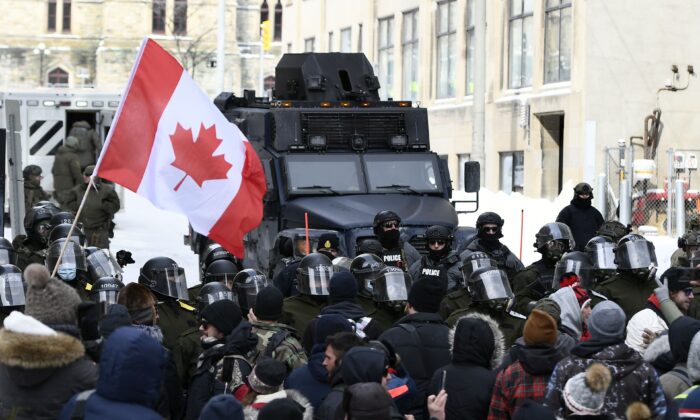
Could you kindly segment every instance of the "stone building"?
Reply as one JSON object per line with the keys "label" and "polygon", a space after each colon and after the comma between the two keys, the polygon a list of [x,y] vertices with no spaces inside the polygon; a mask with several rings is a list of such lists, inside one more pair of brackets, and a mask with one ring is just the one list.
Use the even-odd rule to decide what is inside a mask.
{"label": "stone building", "polygon": [[[212,98],[218,94],[216,60],[218,9],[218,0],[3,0],[0,18],[0,90],[31,89],[38,87],[65,87],[70,88],[93,87],[102,91],[122,92],[142,40],[146,35],[157,41],[174,55]],[[281,0],[228,0],[226,4],[225,89],[240,94],[243,89],[259,89],[260,43],[260,22],[265,16],[273,22],[274,40],[270,50],[264,55],[263,78],[274,76],[274,67],[279,58],[283,11]]]}
{"label": "stone building", "polygon": [[[643,135],[643,120],[658,105],[663,111],[662,120],[665,126],[657,157],[657,177],[651,181],[662,188],[668,162],[665,151],[670,147],[692,150],[700,132],[700,102],[694,99],[700,86],[692,79],[688,91],[656,94],[672,76],[671,64],[681,67],[674,85],[685,86],[687,64],[700,64],[700,3],[677,0],[486,0],[486,78],[485,177],[482,181],[490,190],[517,191],[533,197],[554,197],[567,180],[592,182],[606,167],[605,147],[615,148],[619,139]],[[447,158],[456,188],[461,177],[461,163],[470,159],[472,148],[472,120],[474,81],[474,0],[283,0],[285,23],[282,33],[283,52],[363,51],[374,65],[382,87],[382,96],[416,101],[429,110],[432,149]]]}

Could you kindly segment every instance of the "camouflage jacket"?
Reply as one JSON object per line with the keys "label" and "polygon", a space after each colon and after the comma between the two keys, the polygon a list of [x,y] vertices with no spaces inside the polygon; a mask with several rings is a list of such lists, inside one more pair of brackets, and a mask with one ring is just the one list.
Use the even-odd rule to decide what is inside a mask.
{"label": "camouflage jacket", "polygon": [[252,331],[258,338],[255,354],[250,361],[253,366],[257,359],[265,354],[270,340],[278,333],[285,334],[284,338],[281,342],[272,352],[270,356],[277,360],[285,363],[289,372],[307,363],[307,357],[303,349],[296,331],[292,328],[284,324],[279,323],[254,321],[252,323]]}

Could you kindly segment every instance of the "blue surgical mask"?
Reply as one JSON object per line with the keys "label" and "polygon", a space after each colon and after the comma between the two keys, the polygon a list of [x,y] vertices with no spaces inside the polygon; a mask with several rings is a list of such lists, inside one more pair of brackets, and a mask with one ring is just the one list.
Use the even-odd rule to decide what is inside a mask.
{"label": "blue surgical mask", "polygon": [[58,276],[65,281],[70,281],[75,280],[76,276],[76,268],[74,267],[59,267],[57,273],[58,271]]}

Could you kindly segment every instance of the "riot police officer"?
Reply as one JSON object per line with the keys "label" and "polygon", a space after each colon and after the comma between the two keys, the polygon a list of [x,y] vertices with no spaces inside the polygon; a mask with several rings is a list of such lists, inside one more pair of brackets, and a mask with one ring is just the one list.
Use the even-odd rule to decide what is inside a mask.
{"label": "riot police officer", "polygon": [[595,236],[587,243],[584,249],[590,260],[592,265],[592,276],[593,284],[598,284],[612,277],[616,272],[617,267],[615,263],[615,256],[614,254],[615,244],[608,236]]}
{"label": "riot police officer", "polygon": [[[88,292],[92,286],[88,282],[88,269],[84,249],[77,243],[66,238],[59,238],[51,243],[47,250],[46,261],[45,265],[52,274],[54,269],[57,265],[56,276],[74,288],[82,300],[88,300]],[[65,245],[65,249],[62,256],[60,255]]]}
{"label": "riot police officer", "polygon": [[391,326],[404,316],[403,312],[406,306],[409,292],[413,282],[412,277],[408,274],[396,267],[388,266],[382,269],[374,281],[372,289],[373,296],[377,310],[376,314],[381,316],[382,311],[394,321]]}
{"label": "riot police officer", "polygon": [[514,311],[526,315],[531,311],[537,301],[552,292],[553,276],[556,263],[567,252],[573,250],[575,245],[571,231],[565,223],[556,222],[543,225],[536,235],[534,246],[542,256],[542,258],[516,274],[512,281],[515,295]]}
{"label": "riot police officer", "polygon": [[596,236],[605,236],[609,238],[616,244],[620,241],[620,239],[631,232],[630,226],[624,226],[621,222],[614,220],[610,220],[603,223],[596,232]]}
{"label": "riot police officer", "polygon": [[586,253],[578,251],[570,251],[562,256],[562,257],[556,264],[552,281],[552,289],[555,290],[563,287],[572,286],[576,284],[589,291],[593,287],[592,266],[590,259]]}
{"label": "riot police officer", "polygon": [[511,281],[517,272],[524,268],[523,264],[499,239],[503,237],[502,230],[505,221],[495,212],[484,212],[477,217],[476,226],[478,231],[477,237],[468,244],[466,248],[460,255],[460,259],[463,260],[471,253],[477,251],[486,253],[490,258],[496,262],[497,267],[505,271]]}
{"label": "riot police officer", "polygon": [[254,307],[258,292],[268,286],[268,280],[262,272],[252,269],[244,269],[235,275],[233,279],[233,289],[235,298],[234,300],[239,306],[243,315],[248,314],[250,308]]}
{"label": "riot police officer", "polygon": [[436,281],[440,281],[449,292],[454,290],[459,286],[462,277],[458,266],[460,261],[457,252],[452,249],[452,244],[454,237],[451,229],[444,226],[434,225],[426,229],[425,236],[428,247],[428,255],[422,257],[409,268],[409,272],[412,278],[432,278]]}
{"label": "riot police officer", "polygon": [[310,253],[301,260],[298,267],[296,279],[298,284],[299,295],[286,298],[283,305],[283,322],[298,331],[305,331],[312,319],[319,315],[321,308],[325,306],[327,302],[328,289],[333,271],[332,263],[326,256],[318,253]]}
{"label": "riot police officer", "polygon": [[421,258],[420,253],[409,243],[400,239],[400,231],[401,219],[394,211],[385,210],[376,214],[373,221],[373,232],[377,237],[383,248],[380,257],[387,266],[395,266],[407,271],[409,267]]}
{"label": "riot police officer", "polygon": [[89,297],[98,307],[99,314],[106,314],[109,307],[113,304],[117,303],[118,292],[125,286],[119,279],[112,277],[102,277],[93,283],[89,293]]}
{"label": "riot police officer", "polygon": [[498,268],[497,263],[484,252],[476,251],[468,254],[460,265],[461,278],[460,287],[453,291],[447,294],[440,304],[440,308],[438,312],[445,320],[454,312],[460,309],[469,307],[472,303],[471,297],[467,288],[467,284],[473,272],[484,267],[489,267]]}
{"label": "riot police officer", "polygon": [[352,261],[352,259],[347,257],[341,256],[337,256],[339,257],[336,257],[332,260],[332,264],[334,268],[334,272],[342,272],[346,271],[349,272]]}
{"label": "riot police officer", "polygon": [[628,234],[619,241],[615,250],[615,261],[617,265],[617,273],[609,279],[599,284],[593,290],[597,293],[592,297],[594,305],[603,300],[602,296],[618,304],[625,313],[628,320],[635,314],[646,307],[647,300],[657,286],[654,278],[657,264],[654,245],[638,234]]}
{"label": "riot police officer", "polygon": [[403,308],[397,314],[395,310],[384,305],[378,305],[374,298],[373,292],[374,282],[386,266],[382,260],[376,255],[365,253],[357,256],[353,259],[350,266],[350,270],[357,283],[358,294],[357,297],[357,302],[362,308],[366,315],[374,319],[381,328],[385,330],[391,327],[395,321],[401,317]]}
{"label": "riot police officer", "polygon": [[526,316],[509,309],[510,302],[513,296],[507,275],[504,271],[493,267],[482,267],[472,273],[467,284],[472,301],[471,305],[453,312],[446,321],[452,328],[460,318],[470,313],[478,313],[490,316],[496,321],[504,335],[506,347],[510,347],[517,338],[521,336]]}
{"label": "riot police officer", "polygon": [[27,212],[24,219],[24,228],[27,235],[19,235],[15,237],[12,244],[17,254],[17,265],[20,270],[24,270],[29,264],[34,263],[44,264],[46,256],[46,249],[48,245],[48,239],[50,232],[50,221],[53,215],[51,209],[47,207],[34,207]]}
{"label": "riot police officer", "polygon": [[284,297],[297,296],[299,292],[295,284],[296,282],[297,271],[301,258],[294,253],[295,248],[293,239],[286,236],[279,235],[275,245],[276,252],[280,257],[275,266],[271,268],[272,284],[282,292]]}
{"label": "riot police officer", "polygon": [[164,335],[163,344],[168,350],[172,350],[178,336],[187,329],[197,326],[193,307],[183,302],[188,298],[185,273],[183,268],[178,266],[175,261],[167,257],[155,257],[148,260],[140,270],[138,282],[149,288],[153,293],[157,301],[156,306],[159,318],[159,325]]}
{"label": "riot police officer", "polygon": [[233,278],[242,268],[239,260],[220,245],[216,243],[213,243],[208,245],[202,256],[200,266],[200,283],[188,289],[189,302],[194,302],[199,296],[199,292],[203,284],[214,281],[225,282],[229,288],[233,289]]}
{"label": "riot police officer", "polygon": [[106,250],[94,247],[85,247],[86,260],[89,276],[89,282],[94,285],[96,281],[103,277],[114,278],[121,281],[123,272],[121,267],[114,257]]}
{"label": "riot police officer", "polygon": [[11,312],[16,310],[23,311],[25,303],[25,286],[21,272],[18,267],[10,264],[2,264],[0,267],[0,291],[0,325]]}
{"label": "riot police officer", "polygon": [[0,265],[10,264],[15,265],[17,262],[17,256],[12,245],[9,240],[3,237],[0,237]]}
{"label": "riot police officer", "polygon": [[[54,242],[55,240],[63,238],[67,238],[71,230],[72,225],[63,223],[57,225],[51,229],[48,242],[49,244]],[[76,225],[73,229],[71,235],[71,239],[79,245],[81,246],[85,246],[85,236],[82,230],[80,225]]]}
{"label": "riot police officer", "polygon": [[690,267],[690,259],[696,250],[697,251],[700,247],[700,231],[689,230],[680,237],[679,237],[677,242],[678,248],[671,256],[671,267]]}

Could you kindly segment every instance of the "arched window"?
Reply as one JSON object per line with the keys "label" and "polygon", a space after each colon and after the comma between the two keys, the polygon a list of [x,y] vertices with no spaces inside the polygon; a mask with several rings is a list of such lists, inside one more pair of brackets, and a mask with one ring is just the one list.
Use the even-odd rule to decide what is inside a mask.
{"label": "arched window", "polygon": [[69,74],[64,70],[60,68],[55,68],[48,73],[48,85],[55,87],[67,87],[69,83]]}
{"label": "arched window", "polygon": [[275,7],[274,18],[274,41],[281,41],[282,31],[282,11],[283,9],[280,0],[278,0]]}
{"label": "arched window", "polygon": [[267,0],[263,0],[263,2],[260,9],[260,21],[261,23],[267,20],[269,20],[269,8],[267,2]]}

